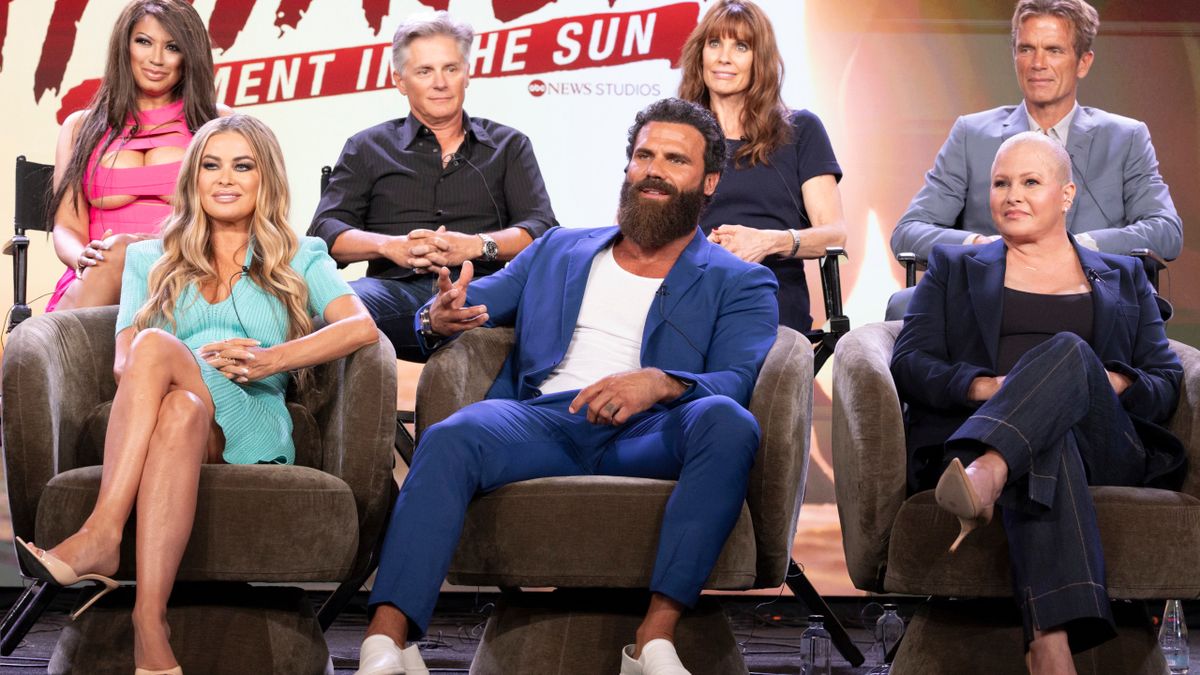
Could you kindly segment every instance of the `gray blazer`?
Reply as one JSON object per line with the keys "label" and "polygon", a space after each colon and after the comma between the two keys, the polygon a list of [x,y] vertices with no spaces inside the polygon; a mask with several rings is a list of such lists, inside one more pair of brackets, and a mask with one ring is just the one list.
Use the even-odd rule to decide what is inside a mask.
{"label": "gray blazer", "polygon": [[[1087,232],[1103,252],[1125,254],[1135,248],[1148,247],[1168,260],[1179,256],[1182,246],[1182,225],[1166,186],[1158,171],[1158,163],[1146,124],[1094,108],[1079,106],[1071,125],[1067,144],[1078,192],[1067,218],[1068,231],[1075,234]],[[991,164],[1002,141],[1029,128],[1024,103],[958,117],[921,189],[893,231],[891,245],[895,253],[910,251],[927,260],[934,244],[961,244],[967,233],[996,234],[988,206]]]}

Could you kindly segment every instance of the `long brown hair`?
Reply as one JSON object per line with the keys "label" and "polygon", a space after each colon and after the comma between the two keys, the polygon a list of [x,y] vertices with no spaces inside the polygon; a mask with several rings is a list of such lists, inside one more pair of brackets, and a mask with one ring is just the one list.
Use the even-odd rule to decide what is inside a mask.
{"label": "long brown hair", "polygon": [[[161,231],[163,254],[152,266],[147,279],[149,293],[146,301],[135,315],[133,323],[136,330],[154,326],[175,327],[176,304],[187,287],[220,281],[214,261],[211,239],[211,219],[201,206],[198,177],[207,143],[215,135],[228,132],[240,134],[251,146],[261,179],[250,229],[254,252],[248,275],[263,291],[277,299],[287,311],[287,341],[309,334],[313,326],[308,309],[308,289],[302,277],[289,265],[299,249],[299,240],[289,224],[290,192],[281,149],[275,136],[264,123],[248,115],[235,114],[212,120],[198,130],[183,157],[174,195],[172,215],[165,220]],[[303,392],[311,382],[311,368],[296,372],[297,388]]]}
{"label": "long brown hair", "polygon": [[740,123],[746,142],[733,157],[736,165],[768,163],[770,153],[791,141],[790,112],[782,101],[781,92],[784,68],[771,23],[760,8],[748,0],[721,0],[712,6],[689,36],[682,49],[679,64],[683,74],[678,96],[712,109],[710,95],[703,78],[703,50],[710,39],[732,38],[748,43],[753,55],[750,84],[745,94]]}
{"label": "long brown hair", "polygon": [[134,25],[146,16],[153,16],[172,38],[182,54],[182,77],[171,93],[174,99],[183,98],[186,124],[193,132],[217,115],[211,46],[205,26],[194,8],[185,0],[135,0],[127,5],[117,19],[110,37],[105,71],[98,90],[79,122],[71,158],[51,201],[49,214],[52,219],[63,200],[68,199],[77,208],[77,195],[82,192],[88,163],[97,146],[104,141],[103,153],[116,138],[116,134],[130,117],[134,120],[130,135],[136,134],[139,124],[137,101],[139,93],[131,66],[130,41]]}

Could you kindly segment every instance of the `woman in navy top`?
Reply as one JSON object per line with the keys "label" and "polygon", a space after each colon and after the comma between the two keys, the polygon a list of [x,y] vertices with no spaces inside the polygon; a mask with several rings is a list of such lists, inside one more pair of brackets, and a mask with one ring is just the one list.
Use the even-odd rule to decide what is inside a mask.
{"label": "woman in navy top", "polygon": [[763,263],[777,275],[780,324],[806,332],[812,327],[803,259],[821,257],[828,246],[842,246],[846,240],[838,183],[842,174],[821,121],[809,111],[790,111],[781,100],[783,67],[770,22],[759,7],[745,0],[721,0],[710,9],[684,44],[680,64],[683,75],[678,96],[705,106],[715,114],[727,138],[729,157],[716,192],[700,221],[712,240],[746,261]]}

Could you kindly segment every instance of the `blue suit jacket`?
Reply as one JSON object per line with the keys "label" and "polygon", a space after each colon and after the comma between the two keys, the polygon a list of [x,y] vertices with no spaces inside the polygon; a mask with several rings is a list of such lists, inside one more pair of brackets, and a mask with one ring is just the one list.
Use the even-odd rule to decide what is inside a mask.
{"label": "blue suit jacket", "polygon": [[[1182,245],[1182,225],[1161,174],[1146,124],[1097,109],[1079,106],[1066,139],[1078,191],[1067,220],[1069,233],[1089,233],[1102,252],[1128,254],[1132,249],[1146,247],[1171,260],[1179,255]],[[1024,103],[971,114],[958,118],[919,191],[893,231],[891,242],[893,252],[911,251],[927,259],[934,244],[962,244],[967,233],[996,234],[988,203],[991,165],[1002,142],[1030,128]]]}
{"label": "blue suit jacket", "polygon": [[[915,489],[927,486],[928,471],[940,471],[940,446],[979,406],[966,398],[970,384],[975,377],[996,375],[1007,248],[1002,240],[980,247],[934,246],[928,270],[916,288],[893,352],[891,370],[901,397],[908,405],[906,416],[910,485]],[[1128,375],[1134,382],[1119,396],[1149,454],[1147,474],[1149,481],[1173,473],[1183,463],[1183,446],[1160,425],[1167,423],[1177,404],[1182,373],[1181,363],[1168,344],[1161,315],[1140,262],[1135,258],[1100,253],[1075,245],[1082,266],[1093,287],[1093,349],[1107,369]]]}
{"label": "blue suit jacket", "polygon": [[[725,395],[747,407],[759,369],[775,339],[779,322],[774,274],[761,265],[746,263],[705,239],[699,228],[668,274],[646,318],[641,353],[642,367],[656,367],[693,385],[671,405],[710,395]],[[571,341],[594,257],[617,237],[618,227],[591,229],[554,228],[532,243],[502,270],[468,285],[467,305],[487,305],[490,325],[515,325],[515,344],[487,397],[527,400],[540,395],[538,387],[562,360]]]}

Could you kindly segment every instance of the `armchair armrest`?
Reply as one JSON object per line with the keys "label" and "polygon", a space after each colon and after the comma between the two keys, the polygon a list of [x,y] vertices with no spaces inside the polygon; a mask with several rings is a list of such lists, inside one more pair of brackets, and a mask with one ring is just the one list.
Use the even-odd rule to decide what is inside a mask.
{"label": "armchair armrest", "polygon": [[786,575],[807,475],[812,412],[813,376],[813,349],[807,337],[787,327],[779,327],[777,337],[760,371],[750,402],[750,410],[760,426],[761,440],[755,463],[750,473],[746,500],[754,526],[757,554],[756,587],[769,587],[781,584]]}
{"label": "armchair armrest", "polygon": [[903,420],[898,395],[889,367],[892,350],[902,322],[894,321],[866,325],[853,330],[841,340],[833,371],[832,458],[836,477],[835,486],[848,570],[855,587],[865,590],[882,592],[891,527],[906,496],[906,452]]}
{"label": "armchair armrest", "polygon": [[1170,347],[1180,358],[1184,371],[1177,408],[1168,426],[1169,430],[1180,440],[1187,451],[1188,461],[1187,475],[1180,491],[1200,499],[1200,351],[1186,344],[1171,340]]}
{"label": "armchair armrest", "polygon": [[113,398],[116,386],[112,372],[115,347],[114,331],[117,307],[113,306],[42,315],[24,322],[10,336],[4,350],[2,384],[3,406],[3,441],[8,491],[14,533],[25,538],[33,537],[37,505],[46,483],[55,475],[78,466],[77,448],[86,420],[96,406]]}
{"label": "armchair armrest", "polygon": [[514,329],[507,327],[477,328],[467,331],[432,355],[422,371],[418,384],[416,403],[416,428],[418,440],[428,427],[444,419],[463,407],[483,399],[500,371],[506,358],[514,343]]}
{"label": "armchair armrest", "polygon": [[356,556],[359,565],[365,565],[371,551],[382,534],[394,489],[392,474],[395,435],[396,357],[391,343],[380,333],[376,342],[338,360],[318,368],[315,397],[320,397],[320,402],[309,402],[321,436],[321,457],[319,469],[342,479],[353,492],[359,520],[359,550]]}

